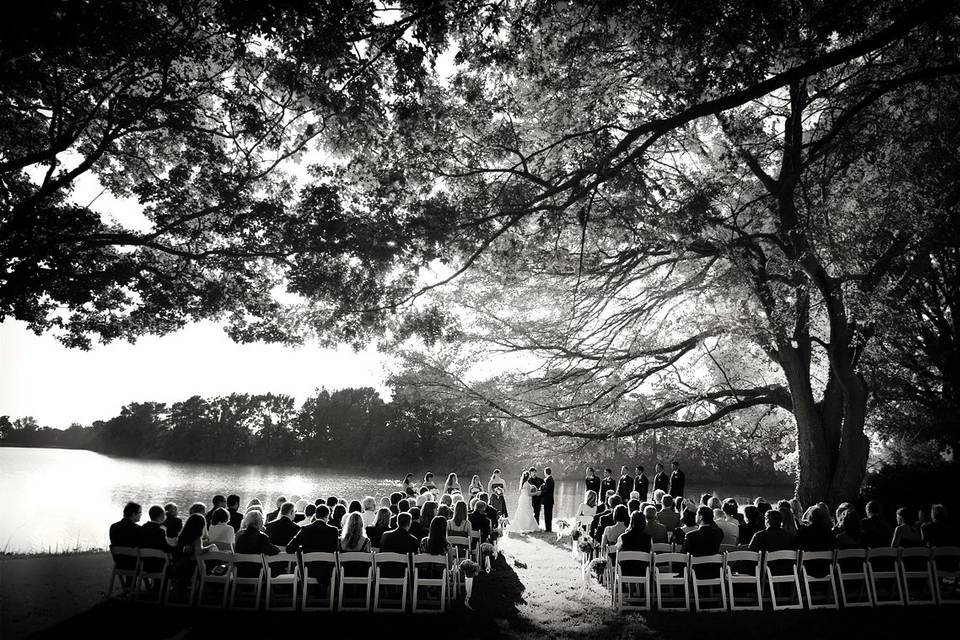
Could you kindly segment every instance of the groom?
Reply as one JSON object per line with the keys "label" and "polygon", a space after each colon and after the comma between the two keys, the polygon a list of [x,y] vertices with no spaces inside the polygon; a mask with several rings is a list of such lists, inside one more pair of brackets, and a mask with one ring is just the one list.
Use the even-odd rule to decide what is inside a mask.
{"label": "groom", "polygon": [[552,476],[552,472],[550,468],[546,466],[545,471],[545,478],[543,482],[539,498],[543,507],[545,523],[545,532],[552,532],[552,520],[554,501],[554,480]]}
{"label": "groom", "polygon": [[540,489],[544,482],[545,481],[537,476],[537,470],[534,466],[529,469],[529,477],[528,482],[536,491],[532,498],[532,506],[533,508],[535,521],[539,524],[540,522],[540,513],[542,504],[540,494]]}

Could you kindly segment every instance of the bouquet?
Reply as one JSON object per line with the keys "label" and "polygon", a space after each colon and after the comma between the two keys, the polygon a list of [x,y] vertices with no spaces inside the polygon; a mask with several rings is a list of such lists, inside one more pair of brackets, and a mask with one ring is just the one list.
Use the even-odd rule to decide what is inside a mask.
{"label": "bouquet", "polygon": [[489,542],[485,542],[480,545],[480,551],[482,555],[493,555],[495,551],[495,548],[493,544]]}
{"label": "bouquet", "polygon": [[469,559],[465,559],[459,563],[459,569],[466,578],[475,578],[480,572],[480,565],[476,562]]}
{"label": "bouquet", "polygon": [[592,553],[595,549],[595,543],[588,537],[584,537],[579,543],[578,547],[581,552],[588,555]]}
{"label": "bouquet", "polygon": [[607,569],[608,563],[608,559],[604,557],[594,558],[590,563],[589,568],[594,572],[597,578],[598,582],[602,582],[602,579]]}
{"label": "bouquet", "polygon": [[581,529],[577,528],[571,533],[571,537],[573,541],[577,541],[580,540],[583,535],[583,531]]}
{"label": "bouquet", "polygon": [[501,533],[500,531],[495,529],[490,532],[489,537],[489,541],[492,543],[496,543],[499,539],[501,537]]}

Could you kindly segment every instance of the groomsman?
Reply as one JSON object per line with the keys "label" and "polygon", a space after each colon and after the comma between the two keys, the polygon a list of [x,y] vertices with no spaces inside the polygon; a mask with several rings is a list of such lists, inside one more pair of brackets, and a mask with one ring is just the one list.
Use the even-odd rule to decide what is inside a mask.
{"label": "groomsman", "polygon": [[665,493],[669,493],[669,476],[665,473],[663,464],[659,462],[656,465],[656,473],[654,477],[654,491],[661,490]]}
{"label": "groomsman", "polygon": [[685,477],[684,472],[680,470],[678,461],[674,460],[672,463],[672,472],[670,478],[669,493],[674,497],[682,497],[684,494]]}
{"label": "groomsman", "polygon": [[[537,470],[534,466],[529,469],[529,477],[528,482],[539,491],[544,482],[545,481],[537,476]],[[534,512],[535,521],[539,524],[540,522],[540,515],[542,503],[540,495],[534,495],[532,498],[532,504]]]}
{"label": "groomsman", "polygon": [[606,504],[608,490],[616,492],[617,483],[612,476],[612,469],[606,468],[604,471],[604,476],[599,487],[601,492],[597,502],[601,504]]}
{"label": "groomsman", "polygon": [[593,467],[587,467],[586,472],[585,484],[586,486],[586,491],[594,491],[597,495],[598,501],[602,499],[600,492],[601,484],[600,478],[595,475]]}
{"label": "groomsman", "polygon": [[552,475],[552,471],[549,467],[545,467],[545,478],[542,485],[540,498],[543,507],[545,531],[552,532],[552,520],[554,501],[554,489],[555,483]]}
{"label": "groomsman", "polygon": [[622,466],[619,479],[617,483],[617,492],[624,504],[628,502],[630,498],[630,494],[634,489],[634,479],[629,475],[627,466]]}
{"label": "groomsman", "polygon": [[635,466],[634,489],[639,495],[640,502],[643,502],[647,500],[649,485],[649,480],[644,472],[644,467],[640,465]]}

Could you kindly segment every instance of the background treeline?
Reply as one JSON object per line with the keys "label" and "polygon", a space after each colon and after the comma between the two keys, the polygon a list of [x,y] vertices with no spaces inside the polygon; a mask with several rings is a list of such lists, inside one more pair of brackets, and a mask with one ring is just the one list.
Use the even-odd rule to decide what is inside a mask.
{"label": "background treeline", "polygon": [[298,407],[293,397],[281,394],[233,394],[210,398],[196,396],[171,404],[155,402],[130,403],[117,416],[85,426],[74,424],[65,429],[40,426],[31,416],[12,420],[0,415],[0,445],[87,449],[111,455],[175,460],[307,465],[378,472],[417,473],[428,467],[441,474],[448,469],[502,469],[510,476],[530,464],[551,465],[558,477],[581,477],[585,465],[613,468],[617,476],[621,465],[643,464],[652,477],[655,460],[681,459],[688,475],[696,481],[741,484],[791,483],[790,469],[778,471],[776,449],[769,442],[746,439],[720,429],[660,431],[633,438],[586,445],[582,442],[540,438],[523,427],[486,416],[475,407],[455,406],[427,395],[419,388],[395,388],[388,402],[373,388],[349,388],[333,391],[319,390]]}

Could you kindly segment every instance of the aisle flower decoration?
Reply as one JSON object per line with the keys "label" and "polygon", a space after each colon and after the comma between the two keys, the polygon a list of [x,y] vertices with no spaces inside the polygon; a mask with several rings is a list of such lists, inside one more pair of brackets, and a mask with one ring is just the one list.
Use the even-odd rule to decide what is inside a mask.
{"label": "aisle flower decoration", "polygon": [[595,544],[589,537],[585,537],[581,539],[578,545],[579,550],[586,555],[592,554],[595,549]]}
{"label": "aisle flower decoration", "polygon": [[583,531],[581,529],[577,528],[571,533],[571,537],[574,542],[579,541],[583,535]]}
{"label": "aisle flower decoration", "polygon": [[465,559],[459,563],[459,569],[466,578],[473,578],[480,574],[480,565],[476,562],[469,559]]}
{"label": "aisle flower decoration", "polygon": [[590,562],[589,567],[597,577],[597,581],[601,583],[603,582],[603,578],[608,566],[608,559],[604,557],[599,557],[594,559]]}

